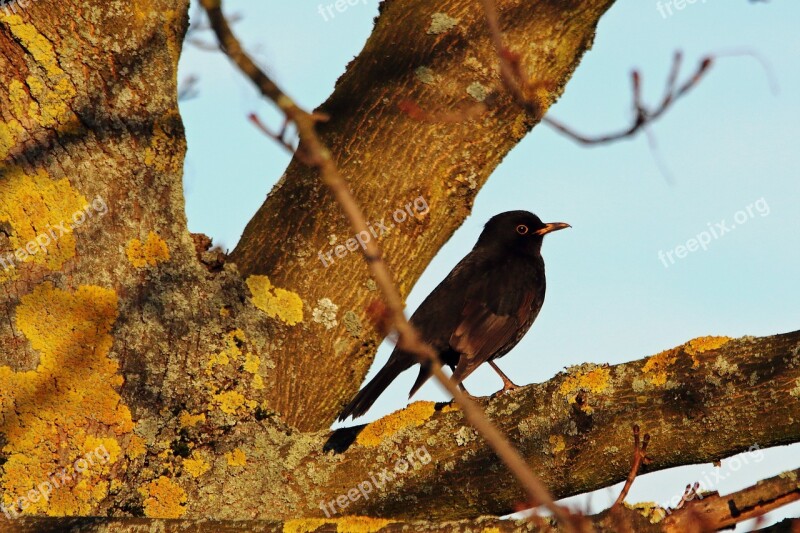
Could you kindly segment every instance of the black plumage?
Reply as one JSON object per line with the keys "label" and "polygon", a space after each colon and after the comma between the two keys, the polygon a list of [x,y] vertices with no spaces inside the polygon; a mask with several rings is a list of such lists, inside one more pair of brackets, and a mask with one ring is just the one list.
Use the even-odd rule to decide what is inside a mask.
{"label": "black plumage", "polygon": [[[496,215],[488,221],[475,246],[425,299],[410,319],[425,341],[436,349],[442,362],[453,369],[452,379],[459,384],[483,363],[488,362],[503,379],[505,391],[516,387],[493,362],[510,351],[528,331],[544,303],[546,284],[544,262],[540,253],[544,235],[570,226],[564,223],[544,223],[535,215],[526,211],[510,211]],[[385,365],[340,413],[339,420],[363,415],[397,376],[418,362],[413,355],[396,348]],[[408,397],[413,395],[431,376],[429,368],[423,365]]]}

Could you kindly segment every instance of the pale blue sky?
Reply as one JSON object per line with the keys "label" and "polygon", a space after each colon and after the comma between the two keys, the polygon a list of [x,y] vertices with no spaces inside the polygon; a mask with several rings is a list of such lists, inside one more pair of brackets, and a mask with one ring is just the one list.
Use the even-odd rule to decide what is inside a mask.
{"label": "pale blue sky", "polygon": [[[683,49],[687,74],[705,53],[755,51],[769,63],[781,90],[774,95],[763,69],[752,57],[721,57],[705,81],[652,128],[662,156],[675,178],[672,185],[660,174],[644,138],[593,148],[581,147],[544,126],[538,127],[511,152],[476,198],[473,214],[433,261],[407,300],[411,311],[472,246],[487,218],[509,209],[528,209],[548,220],[569,222],[574,228],[548,237],[543,250],[548,270],[548,298],[532,331],[499,365],[518,383],[544,382],[564,367],[588,361],[616,363],[637,359],[703,335],[764,335],[795,330],[800,324],[800,232],[800,155],[797,149],[800,126],[800,2],[699,1],[663,18],[654,0],[619,0],[601,22],[595,43],[550,114],[584,133],[601,133],[627,126],[630,115],[630,69],[638,66],[643,74],[645,99],[651,103],[660,97],[674,50]],[[189,145],[185,183],[190,230],[207,234],[231,250],[243,229],[289,161],[289,155],[250,126],[246,118],[251,111],[278,125],[278,116],[220,54],[187,47],[181,65],[181,73],[200,76],[199,97],[181,104]],[[319,1],[253,2],[227,0],[225,10],[245,15],[234,27],[258,61],[302,106],[317,107],[331,92],[336,79],[364,44],[377,11],[377,0],[365,0],[326,21],[318,11]],[[665,501],[712,470],[709,464],[641,476],[628,499]],[[714,488],[726,493],[800,464],[800,445],[769,450],[762,461],[748,463]],[[736,228],[673,264],[658,257],[670,251],[721,221]],[[395,382],[361,423],[404,406],[415,372],[407,372]],[[493,393],[501,384],[490,368],[476,372],[466,383],[472,393]],[[429,383],[414,399],[446,399],[436,386]],[[608,493],[602,491],[591,500],[596,509],[605,505]],[[749,206],[753,216],[736,225],[735,215]],[[384,344],[375,363],[382,366],[391,348]],[[800,516],[800,503],[789,511]],[[211,43],[211,35],[197,35]]]}

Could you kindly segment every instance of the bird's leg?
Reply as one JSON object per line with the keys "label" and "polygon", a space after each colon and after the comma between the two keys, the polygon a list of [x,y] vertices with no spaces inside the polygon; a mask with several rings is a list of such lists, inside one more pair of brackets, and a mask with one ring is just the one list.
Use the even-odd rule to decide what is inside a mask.
{"label": "bird's leg", "polygon": [[507,392],[519,388],[519,386],[513,383],[499,368],[493,361],[488,361],[488,363],[498,374],[501,378],[504,385],[502,390],[497,392]]}
{"label": "bird's leg", "polygon": [[478,397],[474,396],[467,391],[463,384],[464,383],[459,383],[458,386],[460,390],[461,390],[463,394],[473,401],[478,400]]}

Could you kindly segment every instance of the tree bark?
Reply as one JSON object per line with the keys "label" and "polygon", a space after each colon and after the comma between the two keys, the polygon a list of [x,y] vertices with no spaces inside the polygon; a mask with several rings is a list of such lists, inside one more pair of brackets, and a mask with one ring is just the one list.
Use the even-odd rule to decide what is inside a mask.
{"label": "tree bark", "polygon": [[[396,464],[399,454],[425,446],[432,460],[349,510],[394,518],[467,518],[510,511],[521,497],[515,485],[455,412],[422,403],[364,429],[330,435],[325,428],[362,381],[380,339],[364,311],[375,297],[358,254],[349,253],[325,269],[316,252],[331,247],[331,234],[345,245],[348,229],[316,178],[295,161],[247,229],[232,263],[219,268],[215,257],[187,233],[181,182],[185,143],[176,101],[176,69],[186,25],[187,3],[173,0],[54,2],[39,0],[0,14],[0,260],[0,503],[6,513],[243,519],[323,516],[319,503],[347,493],[379,468]],[[375,223],[421,196],[430,211],[399,224],[381,241],[405,293],[467,213],[475,194],[493,168],[537,120],[518,111],[499,86],[493,53],[477,3],[465,0],[443,2],[385,1],[373,35],[323,108],[333,116],[322,132]],[[626,477],[630,422],[653,434],[654,469],[721,458],[758,443],[764,447],[798,441],[798,340],[796,334],[733,341],[704,352],[693,344],[655,359],[607,368],[584,368],[491,402],[489,413],[513,439],[559,497],[600,487]],[[525,56],[527,71],[539,81],[542,109],[556,99],[593,37],[598,19],[613,1],[512,3],[499,3],[508,43]],[[470,108],[481,98],[486,111],[466,122],[434,124],[415,119],[397,108],[403,100],[430,111]],[[764,412],[787,422],[769,425]],[[323,452],[326,442],[341,453]]]}
{"label": "tree bark", "polygon": [[[130,519],[86,518],[77,519],[27,518],[18,523],[14,533],[98,532],[113,533],[139,531],[144,527],[166,532],[181,532],[186,531],[230,533],[245,531],[281,532],[302,531],[321,533],[344,531],[362,531],[386,533],[411,531],[446,532],[471,532],[479,528],[485,532],[556,532],[561,530],[552,519],[531,520],[527,519],[505,520],[490,517],[435,523],[420,521],[387,520],[356,516],[332,519],[300,519],[281,521],[237,521]],[[717,531],[759,516],[782,505],[800,499],[799,469],[784,473],[732,494],[720,497],[716,492],[699,496],[665,518],[662,510],[648,505],[616,507],[593,516],[572,518],[596,532],[679,533]],[[795,533],[800,525],[800,520],[788,519],[760,531]]]}
{"label": "tree bark", "polygon": [[[430,260],[469,214],[475,195],[498,164],[540,119],[524,113],[505,93],[497,71],[498,63],[480,2],[469,0],[437,2],[395,0],[381,3],[381,13],[362,52],[349,66],[321,111],[330,114],[331,120],[318,129],[378,234],[381,221],[393,229],[381,239],[385,259],[396,276],[402,293],[407,294]],[[296,158],[247,227],[231,257],[244,276],[267,275],[274,285],[291,290],[302,298],[304,319],[299,326],[283,326],[278,333],[287,357],[280,357],[268,383],[270,404],[290,424],[304,430],[326,429],[344,404],[358,390],[382,338],[371,326],[367,308],[379,296],[372,289],[368,270],[360,254],[344,248],[353,232],[318,176]],[[557,99],[583,54],[591,44],[597,22],[613,1],[558,2],[551,0],[521,3],[505,0],[499,3],[509,48],[524,53],[527,73],[542,84],[535,97],[544,111]],[[476,117],[449,123],[427,122],[401,110],[404,101],[429,112],[466,110],[481,103],[487,108]],[[409,208],[415,216],[398,223],[391,215]],[[430,210],[422,216],[412,205],[420,197]]]}

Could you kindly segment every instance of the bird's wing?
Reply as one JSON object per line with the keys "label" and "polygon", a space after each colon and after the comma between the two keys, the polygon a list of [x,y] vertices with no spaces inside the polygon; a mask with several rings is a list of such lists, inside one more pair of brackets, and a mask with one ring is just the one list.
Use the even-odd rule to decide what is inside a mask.
{"label": "bird's wing", "polygon": [[452,377],[459,382],[464,379],[482,364],[490,359],[516,338],[527,319],[536,294],[530,290],[507,290],[504,280],[491,285],[488,277],[475,284],[467,294],[460,321],[450,338],[450,346],[462,355]]}

